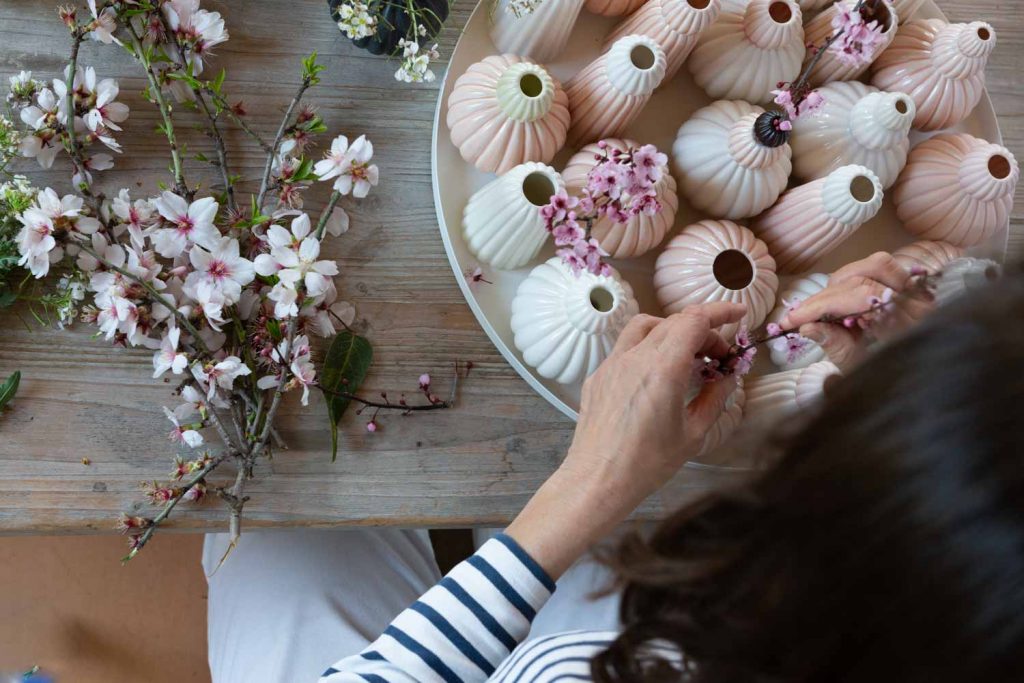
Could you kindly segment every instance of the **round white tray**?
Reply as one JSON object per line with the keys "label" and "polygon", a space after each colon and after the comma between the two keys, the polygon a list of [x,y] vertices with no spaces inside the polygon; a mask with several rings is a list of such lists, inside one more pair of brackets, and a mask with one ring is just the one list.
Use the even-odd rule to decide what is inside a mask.
{"label": "round white tray", "polygon": [[[509,272],[483,267],[490,282],[470,287],[464,274],[479,265],[477,259],[468,251],[461,232],[462,211],[471,195],[496,176],[478,171],[464,161],[450,139],[445,121],[448,99],[456,79],[475,62],[498,52],[490,40],[488,9],[491,0],[482,0],[471,16],[455,48],[441,90],[434,122],[432,146],[432,183],[440,231],[453,271],[476,318],[503,356],[534,389],[570,418],[576,419],[581,385],[562,385],[538,376],[524,361],[514,345],[510,326],[511,302],[520,283],[535,265],[552,256],[555,248],[549,243],[531,266]],[[678,128],[696,110],[711,103],[711,99],[694,84],[685,66],[673,80],[661,86],[627,134],[642,143],[652,143],[669,155]],[[914,240],[901,226],[888,199],[877,217],[861,228],[836,251],[822,259],[814,268],[815,272],[831,272],[842,265],[879,250],[893,250]],[[556,61],[546,65],[563,83],[598,55],[603,39],[619,19],[595,16],[583,10],[564,54]],[[655,250],[642,258],[612,261],[633,287],[643,312],[660,315],[652,287],[653,264],[660,250]],[[986,95],[970,117],[954,128],[1000,144],[1001,136],[992,104]],[[706,217],[681,200],[675,226],[667,239],[684,227]],[[1008,228],[978,252],[990,255],[1005,255]],[[946,18],[935,4],[929,1],[918,11],[917,17]],[[561,171],[573,150],[563,149],[551,165]],[[759,356],[758,365],[770,364],[767,352]],[[912,145],[929,136],[912,133]]]}

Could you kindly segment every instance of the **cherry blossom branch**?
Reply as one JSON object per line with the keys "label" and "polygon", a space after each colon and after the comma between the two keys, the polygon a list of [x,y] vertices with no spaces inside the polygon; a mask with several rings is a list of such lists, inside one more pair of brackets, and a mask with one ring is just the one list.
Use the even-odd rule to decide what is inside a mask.
{"label": "cherry blossom branch", "polygon": [[269,188],[269,183],[274,161],[290,121],[305,92],[313,83],[313,77],[305,74],[299,86],[282,119],[268,155],[256,203],[257,210],[262,210],[266,194]]}
{"label": "cherry blossom branch", "polygon": [[240,116],[236,114],[231,106],[224,97],[208,86],[203,86],[202,91],[209,95],[219,110],[223,112],[251,138],[257,143],[266,154],[272,154],[273,151],[269,143],[264,140],[260,134],[250,127],[246,121]]}
{"label": "cherry blossom branch", "polygon": [[318,241],[322,240],[324,231],[332,213],[336,207],[342,196],[341,192],[334,190],[329,200],[318,221],[315,231],[315,236]]}
{"label": "cherry blossom branch", "polygon": [[404,403],[391,403],[384,394],[384,402],[380,402],[364,399],[355,394],[347,392],[330,390],[321,387],[321,391],[326,394],[332,396],[347,399],[360,404],[368,408],[374,408],[380,410],[393,410],[408,413],[420,411],[431,411],[435,410],[448,409],[453,407],[453,401],[439,401],[426,404],[409,405]]}

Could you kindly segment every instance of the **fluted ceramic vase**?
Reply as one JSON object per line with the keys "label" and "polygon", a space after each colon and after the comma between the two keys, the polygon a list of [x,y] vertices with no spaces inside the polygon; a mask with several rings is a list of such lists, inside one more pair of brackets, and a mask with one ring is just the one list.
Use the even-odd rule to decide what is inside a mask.
{"label": "fluted ceramic vase", "polygon": [[747,422],[763,425],[770,425],[815,407],[824,395],[827,383],[834,378],[837,379],[842,376],[837,366],[827,361],[820,361],[805,368],[791,370],[759,377],[748,378],[745,383],[746,402],[744,408],[744,412]]}
{"label": "fluted ceramic vase", "polygon": [[925,2],[927,0],[890,0],[896,12],[900,23],[903,24],[913,19],[917,12]]}
{"label": "fluted ceramic vase", "polygon": [[464,159],[481,171],[503,173],[527,161],[549,163],[564,144],[569,126],[568,99],[560,83],[538,64],[512,55],[488,57],[472,65],[456,82],[448,101],[447,122],[453,142]]}
{"label": "fluted ceramic vase", "polygon": [[673,147],[673,164],[682,193],[693,206],[716,218],[738,219],[755,216],[775,203],[787,184],[792,167],[790,144],[771,147],[760,140],[754,126],[764,109],[746,102],[722,100],[698,110],[680,129]]}
{"label": "fluted ceramic vase", "polygon": [[941,306],[950,303],[968,292],[985,287],[998,277],[1001,270],[999,264],[991,260],[968,257],[961,257],[948,263],[943,270],[942,277],[938,280],[934,293],[936,303]]}
{"label": "fluted ceramic vase", "polygon": [[963,248],[985,242],[1007,226],[1020,173],[1019,165],[1013,154],[1004,147],[962,133],[938,135],[918,145],[911,151],[907,165],[894,189],[894,199],[898,216],[908,231],[924,239],[946,241]]}
{"label": "fluted ceramic vase", "polygon": [[891,254],[903,268],[909,271],[915,268],[920,268],[934,274],[940,272],[951,262],[962,257],[964,253],[963,249],[947,242],[926,240],[912,243],[895,251]]}
{"label": "fluted ceramic vase", "polygon": [[910,145],[909,133],[916,111],[913,101],[905,93],[884,93],[872,87],[854,81],[830,83],[818,89],[826,102],[815,115],[798,117],[793,123],[793,132],[790,141],[793,152],[794,173],[799,179],[812,180],[824,177],[841,166],[853,164],[863,165],[875,172],[885,190],[893,184],[906,163]]}
{"label": "fluted ceramic vase", "polygon": [[[878,59],[883,52],[893,41],[899,28],[897,13],[889,0],[882,0],[889,13],[882,24],[883,28],[883,41],[876,48],[869,61],[853,64],[842,61],[832,50],[826,50],[812,71],[809,80],[812,86],[817,87],[831,82],[853,80],[858,78],[867,71],[871,62]],[[805,38],[808,45],[822,45],[835,31],[832,25],[833,18],[839,13],[841,5],[851,10],[859,0],[842,0],[828,7],[810,21],[805,28]],[[809,51],[803,60],[805,69],[815,56]]]}
{"label": "fluted ceramic vase", "polygon": [[[776,306],[767,317],[766,321],[772,323],[780,323],[794,307],[821,292],[829,285],[829,275],[820,273],[816,273],[792,280],[780,288]],[[793,355],[785,348],[771,347],[770,353],[772,362],[782,370],[800,369],[823,360],[827,360],[827,355],[821,346],[807,339],[800,354]]]}
{"label": "fluted ceramic vase", "polygon": [[471,197],[463,212],[463,235],[469,250],[482,262],[499,269],[513,269],[525,266],[535,258],[548,237],[544,222],[540,214],[540,207],[549,203],[551,196],[565,187],[561,177],[553,168],[539,163],[529,162],[516,167],[483,187]]}
{"label": "fluted ceramic vase", "polygon": [[620,16],[632,13],[644,5],[647,0],[586,0],[586,9],[593,13],[606,16]]}
{"label": "fluted ceramic vase", "polygon": [[724,326],[721,334],[728,339],[733,338],[741,325],[752,329],[760,325],[774,304],[778,281],[775,271],[775,263],[766,246],[748,229],[730,221],[705,220],[689,226],[671,240],[657,259],[654,278],[657,300],[666,314],[676,313],[689,305],[720,301],[727,301],[746,304],[747,312],[742,321]]}
{"label": "fluted ceramic vase", "polygon": [[627,127],[641,112],[649,100],[653,92],[664,79],[667,65],[665,53],[655,41],[645,36],[634,35],[621,38],[612,45],[610,49],[574,76],[566,85],[571,115],[569,141],[574,147],[608,137],[621,137]]}
{"label": "fluted ceramic vase", "polygon": [[695,46],[701,34],[718,19],[721,8],[721,0],[649,0],[646,4],[616,27],[605,42],[605,50],[622,37],[635,34],[644,35],[656,41],[665,52],[667,61],[666,81],[674,77]]}
{"label": "fluted ceramic vase", "polygon": [[695,81],[712,99],[738,99],[756,103],[769,102],[772,98],[771,91],[777,88],[779,83],[797,79],[806,52],[801,10],[794,0],[722,0],[722,10],[717,21],[703,33],[687,61],[688,67]]}
{"label": "fluted ceramic vase", "polygon": [[584,0],[565,0],[543,1],[529,14],[518,16],[507,10],[509,0],[497,0],[492,11],[490,35],[499,52],[530,58],[542,63],[552,62],[563,52],[583,6]]}
{"label": "fluted ceramic vase", "polygon": [[[667,166],[662,168],[663,175],[654,186],[656,197],[661,206],[661,211],[653,215],[644,213],[630,218],[626,223],[619,223],[605,216],[596,220],[592,228],[592,234],[598,241],[603,249],[613,258],[631,258],[643,255],[660,244],[674,223],[678,207],[677,185]],[[567,190],[572,194],[577,194],[587,185],[588,175],[596,165],[595,156],[603,152],[595,142],[583,148],[570,159],[562,174]],[[640,146],[635,140],[604,139],[609,148],[625,151]]]}
{"label": "fluted ceramic vase", "polygon": [[[741,425],[744,416],[745,394],[742,382],[739,383],[727,400],[724,409],[705,436],[704,443],[697,457],[698,459],[714,451],[731,437]],[[699,394],[699,387],[694,397]]]}
{"label": "fluted ceramic vase", "polygon": [[639,309],[631,288],[614,270],[607,276],[595,275],[586,271],[576,274],[559,258],[555,257],[536,267],[520,285],[512,302],[511,328],[514,335],[514,343],[526,362],[543,377],[565,384],[579,383],[595,370],[612,350],[620,332]]}
{"label": "fluted ceramic vase", "polygon": [[876,216],[882,204],[883,192],[879,178],[868,168],[856,165],[848,165],[835,170],[826,177],[792,189],[783,194],[777,204],[756,219],[752,225],[753,232],[767,244],[777,263],[778,272],[785,274],[805,273],[818,260],[836,248],[864,223]]}
{"label": "fluted ceramic vase", "polygon": [[996,42],[996,35],[991,26],[984,22],[949,24],[937,19],[912,20],[904,25],[890,47],[873,64],[872,85],[887,91],[907,93],[915,102],[917,111],[913,128],[925,131],[945,129],[962,121],[972,112],[982,97],[985,87],[985,67]]}
{"label": "fluted ceramic vase", "polygon": [[834,0],[798,0],[798,3],[805,16],[822,9],[834,2]]}

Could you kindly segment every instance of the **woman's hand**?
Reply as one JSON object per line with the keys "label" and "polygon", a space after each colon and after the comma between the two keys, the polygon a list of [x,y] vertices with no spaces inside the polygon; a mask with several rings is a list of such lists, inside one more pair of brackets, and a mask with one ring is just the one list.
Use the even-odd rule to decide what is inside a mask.
{"label": "woman's hand", "polygon": [[707,432],[721,414],[727,398],[735,387],[735,378],[700,386],[693,369],[695,358],[700,355],[724,356],[730,345],[714,329],[741,319],[746,310],[742,305],[719,303],[691,307],[665,320],[643,315],[635,317],[621,334],[613,352],[584,385],[582,405],[574,441],[562,466],[543,486],[507,531],[553,576],[559,576],[591,546],[626,518],[642,501],[668,481],[687,460],[698,454]]}

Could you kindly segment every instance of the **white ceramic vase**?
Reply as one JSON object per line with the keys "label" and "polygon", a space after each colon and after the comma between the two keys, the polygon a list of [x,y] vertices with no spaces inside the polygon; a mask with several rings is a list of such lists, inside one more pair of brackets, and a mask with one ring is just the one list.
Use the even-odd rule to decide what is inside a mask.
{"label": "white ceramic vase", "polygon": [[812,180],[824,177],[841,166],[858,164],[873,170],[886,190],[893,184],[906,163],[910,145],[909,133],[916,111],[913,101],[905,93],[885,93],[856,81],[831,83],[820,88],[825,104],[815,115],[799,117],[794,122],[790,144],[792,148],[794,173],[799,179]]}
{"label": "white ceramic vase", "polygon": [[617,40],[609,50],[579,72],[566,84],[571,116],[569,143],[575,147],[609,137],[622,137],[627,127],[640,113],[649,100],[653,92],[664,79],[667,65],[665,53],[655,41],[645,36],[631,35]]}
{"label": "white ceramic vase", "polygon": [[463,235],[469,250],[482,262],[499,269],[515,269],[529,264],[536,256],[548,237],[539,207],[548,204],[552,195],[564,188],[564,182],[554,169],[544,164],[529,162],[516,167],[483,187],[471,197],[463,212]]}
{"label": "white ceramic vase", "polygon": [[1000,269],[999,264],[991,260],[968,257],[964,257],[948,262],[943,270],[943,274],[938,282],[934,293],[936,302],[939,306],[946,305],[972,290],[984,287],[989,284],[994,277],[998,276]]}
{"label": "white ceramic vase", "polygon": [[805,16],[822,9],[834,2],[834,0],[798,0],[798,3]]}
{"label": "white ceramic vase", "polygon": [[670,241],[656,261],[654,281],[658,302],[666,314],[679,312],[688,305],[727,301],[746,304],[747,312],[742,321],[724,326],[721,335],[731,340],[741,326],[753,329],[760,325],[773,306],[778,285],[774,261],[765,244],[756,238],[751,231],[730,221],[705,220],[687,227]]}
{"label": "white ceramic vase", "polygon": [[688,67],[695,81],[712,99],[738,99],[756,103],[770,102],[772,98],[771,91],[777,88],[779,83],[793,81],[799,74],[806,50],[801,10],[794,0],[722,0],[722,10],[717,21],[703,33],[687,61]]}
{"label": "white ceramic vase", "polygon": [[[632,13],[645,4],[646,0],[587,0],[585,5],[587,10],[596,14],[607,16],[620,16]],[[557,2],[560,0],[553,0]]]}
{"label": "white ceramic vase", "polygon": [[536,267],[520,285],[513,300],[511,324],[515,345],[527,363],[543,377],[565,384],[578,383],[594,372],[612,350],[620,332],[640,309],[631,288],[613,269],[610,276],[600,276],[584,271],[577,275],[559,258],[555,257]]}
{"label": "white ceramic vase", "polygon": [[926,0],[890,0],[898,16],[899,22],[903,24],[913,19],[917,12]]}
{"label": "white ceramic vase", "polygon": [[564,144],[570,121],[567,97],[560,83],[540,65],[512,55],[489,56],[474,64],[458,78],[448,101],[447,122],[453,142],[465,160],[484,172],[505,173],[515,166],[528,161],[549,163]]}
{"label": "white ceramic vase", "polygon": [[747,378],[745,384],[746,400],[744,411],[747,422],[762,425],[772,425],[816,406],[824,394],[827,382],[832,379],[842,377],[838,367],[828,361],[821,361],[804,368],[791,370],[759,377]]}
{"label": "white ceramic vase", "polygon": [[648,36],[659,44],[666,54],[667,63],[666,82],[674,77],[695,46],[701,34],[718,19],[721,8],[721,0],[650,0],[615,28],[605,42],[606,50],[620,38],[636,34]]}
{"label": "white ceramic vase", "polygon": [[[791,310],[793,306],[803,302],[822,291],[828,286],[829,274],[816,273],[792,280],[781,287],[776,306],[767,317],[767,322],[779,324]],[[771,361],[782,370],[788,370],[804,368],[823,360],[827,360],[827,355],[820,345],[807,339],[807,344],[799,357],[791,359],[785,349],[770,348]]]}
{"label": "white ceramic vase", "polygon": [[531,13],[518,17],[508,11],[509,0],[497,0],[492,9],[490,36],[499,52],[530,58],[542,63],[552,62],[563,52],[583,6],[584,0],[543,0]]}
{"label": "white ceramic vase", "polygon": [[[640,256],[659,246],[674,223],[678,207],[677,184],[666,166],[661,179],[654,186],[656,197],[662,208],[657,214],[651,215],[644,213],[631,218],[625,223],[619,223],[607,217],[597,219],[592,228],[592,234],[612,258],[620,259]],[[568,192],[577,195],[587,184],[588,175],[596,163],[595,156],[602,152],[595,142],[583,148],[571,158],[561,174]],[[636,141],[607,138],[603,141],[611,148],[625,151],[640,146]]]}
{"label": "white ceramic vase", "polygon": [[758,140],[754,124],[764,111],[761,107],[744,102],[722,100],[698,110],[679,130],[673,148],[673,163],[683,196],[696,208],[716,218],[738,219],[755,216],[775,203],[787,184],[792,167],[790,145],[769,147]]}
{"label": "white ceramic vase", "polygon": [[862,225],[877,214],[882,205],[883,191],[878,177],[868,168],[856,165],[842,166],[825,177],[792,189],[784,193],[773,207],[754,220],[751,230],[765,242],[776,261],[779,274],[794,274],[806,272],[822,257],[837,247]]}
{"label": "white ceramic vase", "polygon": [[[878,59],[885,49],[893,42],[898,30],[898,21],[897,12],[888,0],[883,0],[891,16],[883,28],[883,42],[876,49],[870,61],[854,65],[843,61],[832,50],[827,50],[821,57],[811,73],[809,80],[812,86],[817,87],[831,82],[854,80],[866,72],[873,61]],[[833,18],[839,13],[840,4],[851,10],[859,0],[841,0],[839,2],[826,8],[805,25],[805,39],[808,45],[822,45],[835,31],[832,25]],[[804,59],[804,67],[808,66],[814,56],[809,50]]]}
{"label": "white ceramic vase", "polygon": [[921,268],[933,274],[943,271],[948,264],[964,255],[963,249],[947,242],[939,241],[918,241],[894,251],[892,255],[903,268],[909,271],[914,268]]}
{"label": "white ceramic vase", "polygon": [[697,459],[711,453],[728,440],[737,430],[743,422],[745,401],[745,391],[741,379],[736,388],[727,400],[723,412],[708,431],[701,449],[698,454]]}

